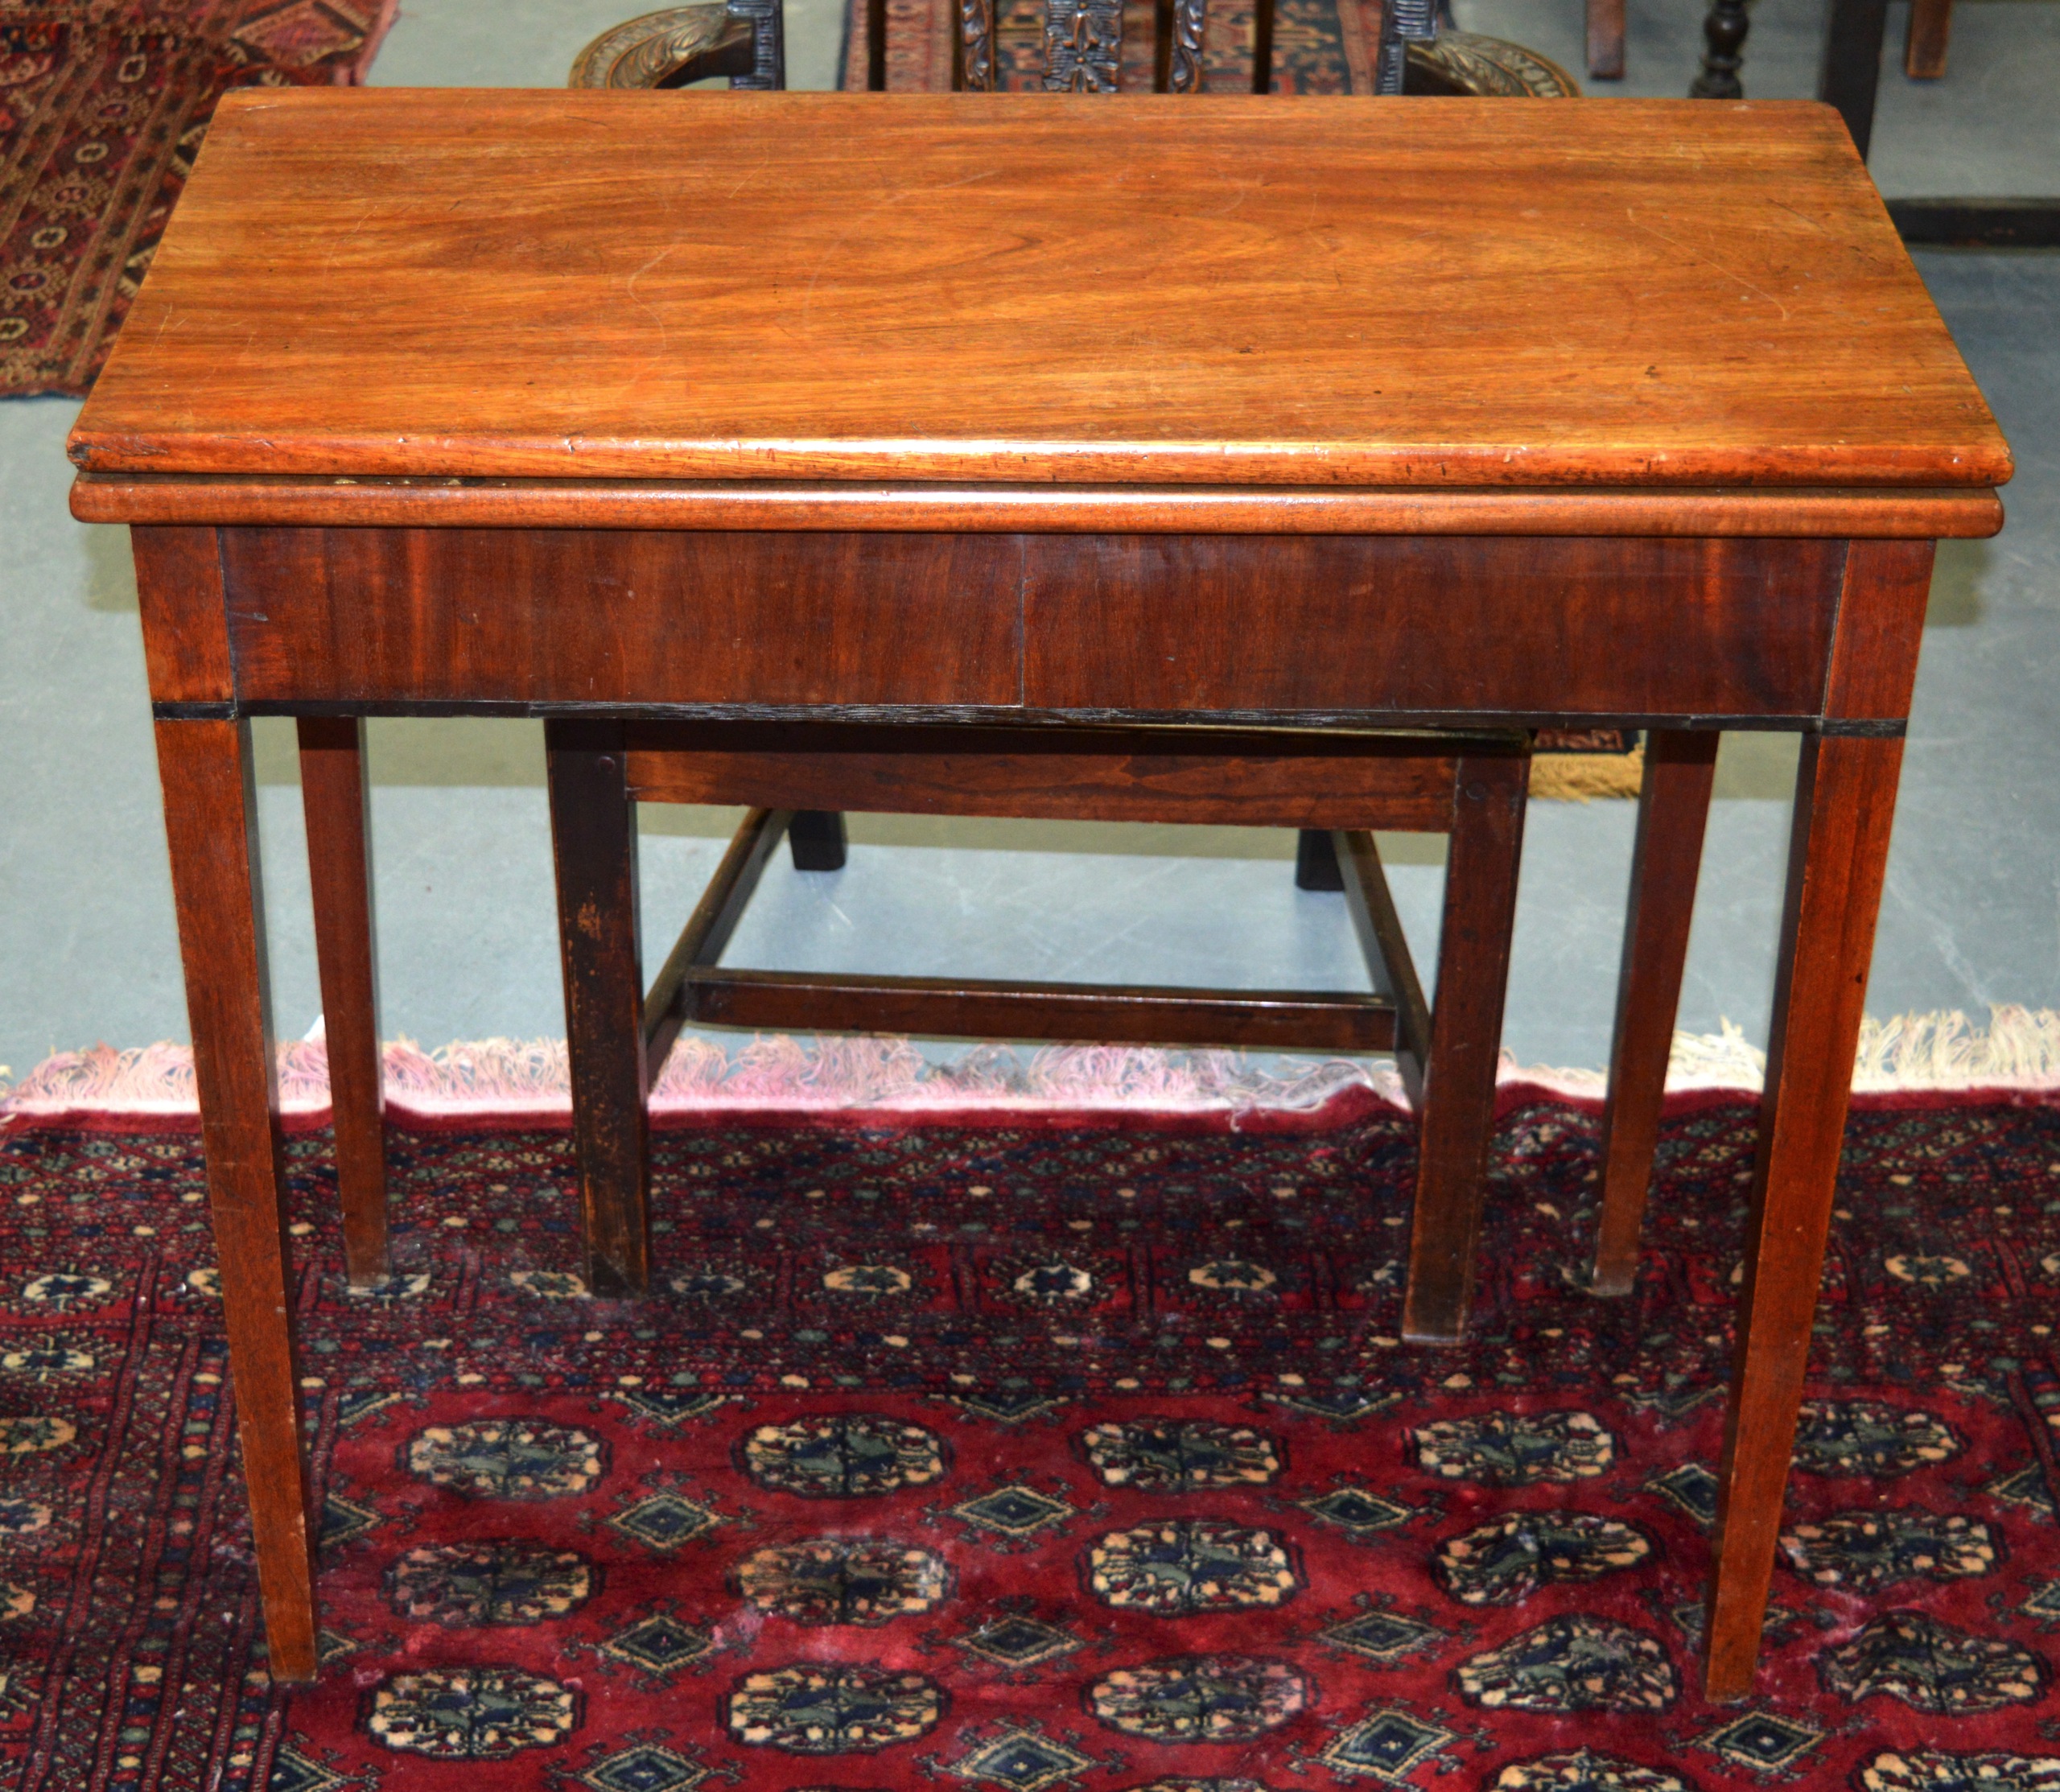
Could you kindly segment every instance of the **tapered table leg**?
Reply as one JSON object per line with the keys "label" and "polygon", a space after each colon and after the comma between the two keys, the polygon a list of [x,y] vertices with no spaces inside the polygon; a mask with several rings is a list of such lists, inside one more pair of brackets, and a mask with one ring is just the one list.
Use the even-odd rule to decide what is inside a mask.
{"label": "tapered table leg", "polygon": [[238,1430],[252,1516],[272,1676],[288,1683],[312,1681],[317,1668],[308,1482],[301,1447],[277,1079],[269,1005],[248,723],[212,719],[159,721],[155,729]]}
{"label": "tapered table leg", "polygon": [[1601,1136],[1603,1204],[1592,1287],[1600,1295],[1629,1293],[1636,1277],[1641,1225],[1650,1177],[1720,735],[1712,731],[1653,730],[1647,734],[1609,1085]]}
{"label": "tapered table leg", "polygon": [[546,723],[548,770],[575,1139],[580,1167],[587,1284],[597,1296],[640,1296],[646,1288],[649,1262],[647,1077],[637,919],[637,838],[621,723],[554,718]]}
{"label": "tapered table leg", "polygon": [[1722,1466],[1708,1633],[1707,1691],[1712,1699],[1740,1699],[1750,1690],[1763,1621],[1820,1278],[1903,748],[1898,738],[1806,737],[1798,778],[1766,1080],[1744,1268],[1744,1287]]}
{"label": "tapered table leg", "polygon": [[1424,1065],[1419,1158],[1403,1323],[1404,1337],[1423,1344],[1456,1343],[1463,1339],[1470,1304],[1488,1160],[1493,1140],[1494,1098],[1529,770],[1528,755],[1514,752],[1505,756],[1470,755],[1459,762],[1428,1062]]}
{"label": "tapered table leg", "polygon": [[378,1287],[389,1274],[386,1172],[366,786],[364,773],[364,723],[356,717],[301,718],[297,725],[347,1275],[352,1288]]}

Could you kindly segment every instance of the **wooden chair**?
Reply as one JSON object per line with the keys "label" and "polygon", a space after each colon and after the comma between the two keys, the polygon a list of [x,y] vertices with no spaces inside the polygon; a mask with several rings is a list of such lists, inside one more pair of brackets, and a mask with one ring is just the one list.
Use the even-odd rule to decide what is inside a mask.
{"label": "wooden chair", "polygon": [[[675,88],[727,74],[732,87],[784,88],[785,75],[777,0],[732,0],[654,11],[611,28],[580,51],[567,82],[575,87]],[[1578,84],[1558,65],[1518,44],[1453,30],[1431,0],[1400,0],[1386,10],[1377,84],[1380,92],[1435,96],[1558,97],[1578,96]],[[1050,91],[1114,92],[1119,84],[1123,22],[1121,0],[1046,0],[1043,87]],[[1160,0],[1154,14],[1153,91],[1179,93],[1200,91],[1207,27],[1206,0]],[[952,84],[959,91],[994,91],[1000,83],[995,33],[999,0],[966,0],[958,6]],[[1622,0],[1588,0],[1591,71],[1605,76],[1621,73]],[[1275,0],[1256,0],[1253,27],[1251,91],[1264,94],[1271,88]],[[886,0],[867,0],[866,52],[868,91],[886,90]],[[1614,8],[1613,68],[1597,34]]]}
{"label": "wooden chair", "polygon": [[727,75],[733,89],[783,89],[785,84],[783,13],[781,0],[730,0],[728,4],[702,4],[654,11],[612,27],[591,42],[575,60],[566,84],[572,88],[670,89]]}
{"label": "wooden chair", "polygon": [[[597,1294],[639,1293],[648,1279],[646,1098],[665,1053],[683,1025],[871,1031],[981,1037],[1394,1053],[1422,1124],[1404,1331],[1420,1342],[1454,1342],[1464,1333],[1489,1146],[1530,756],[1530,737],[1134,727],[925,727],[729,722],[632,724],[553,719],[546,727],[588,1283]],[[1296,827],[1302,881],[1331,878],[1344,890],[1374,993],[1114,987],[734,970],[721,957],[770,855],[787,835],[800,867],[842,860],[821,822],[845,810]],[[634,806],[638,801],[747,805],[748,811],[713,880],[647,991],[639,958]],[[1371,830],[1445,832],[1449,842],[1435,1006],[1427,1003],[1395,910]]]}
{"label": "wooden chair", "polygon": [[[1423,1153],[1404,1328],[1413,1338],[1449,1341],[1464,1332],[1491,1112],[1529,744],[1318,734],[1291,739],[1209,731],[1004,730],[945,738],[917,729],[637,728],[624,737],[625,770],[581,727],[550,725],[567,1000],[592,1287],[641,1289],[646,1276],[643,1139],[645,1092],[686,1024],[1395,1052],[1423,1121]],[[1297,884],[1345,896],[1378,994],[1102,988],[931,979],[808,976],[723,968],[721,954],[768,858],[784,834],[798,870],[833,872],[846,862],[846,809],[918,813],[1297,826]],[[634,965],[633,880],[620,867],[634,840],[633,814],[596,842],[586,830],[641,799],[743,805],[750,811],[715,879],[648,993]],[[1385,92],[1539,97],[1578,93],[1563,70],[1518,46],[1441,29],[1436,0],[1397,0],[1386,12],[1378,83]],[[575,84],[674,84],[720,71],[709,58],[734,5],[656,14],[604,35],[575,65]],[[1370,830],[1430,827],[1452,836],[1436,1012],[1428,1010],[1389,896]],[[1045,0],[1044,88],[1111,93],[1120,81],[1122,0]],[[1205,0],[1163,0],[1154,10],[1154,90],[1198,92],[1206,34]],[[970,0],[956,9],[954,87],[992,92],[999,84],[995,0]],[[1271,87],[1274,0],[1260,0],[1254,25],[1253,91]],[[885,88],[886,0],[867,0],[867,86]],[[603,942],[568,917],[612,913]],[[631,1061],[631,996],[640,1013],[641,1055]],[[587,1028],[572,1016],[598,1011],[612,1017]]]}

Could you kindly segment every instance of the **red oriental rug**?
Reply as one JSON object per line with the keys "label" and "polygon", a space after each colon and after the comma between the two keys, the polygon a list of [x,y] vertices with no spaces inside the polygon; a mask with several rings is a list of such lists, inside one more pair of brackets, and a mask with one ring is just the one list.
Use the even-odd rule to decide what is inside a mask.
{"label": "red oriental rug", "polygon": [[2050,1792],[2060,1785],[2060,1712],[2050,1666],[2060,1610],[2059,1108],[2027,1101],[1876,1098],[1853,1117],[1760,1692],[1737,1708],[1700,1700],[1695,1652],[1753,1112],[1736,1098],[1689,1098],[1671,1115],[1638,1295],[1601,1304],[1579,1286],[1593,1221],[1593,1111],[1517,1092],[1502,1125],[1478,1322],[1463,1350],[1420,1352],[1396,1342],[1411,1127],[1362,1090],[1313,1116],[701,1119],[657,1135],[657,1291],[641,1304],[591,1301],[579,1280],[564,1131],[412,1129],[394,1139],[398,1279],[377,1298],[344,1292],[326,1135],[290,1137],[304,1381],[323,1518],[323,1680],[290,1696],[269,1688],[262,1663],[196,1143],[189,1130],[18,1115],[0,1137],[0,1759],[14,1789],[455,1792],[1250,1792],[1442,1786],[1507,1792],[1704,1792],[1787,1785],[1887,1792]]}
{"label": "red oriental rug", "polygon": [[135,295],[221,94],[237,85],[354,83],[362,76],[393,15],[395,0],[0,0],[0,396],[84,393],[99,370]]}
{"label": "red oriental rug", "polygon": [[[1288,93],[1371,93],[1372,56],[1378,38],[1379,0],[1277,0],[1273,63],[1274,92]],[[888,0],[887,79],[891,91],[950,91],[954,0]],[[1209,91],[1250,92],[1254,8],[1250,0],[1221,0],[1209,7],[1204,85]],[[1008,92],[1039,90],[1044,67],[1042,0],[1001,0],[996,54],[1001,86]],[[1125,90],[1149,92],[1152,80],[1153,7],[1150,0],[1125,0],[1121,82]],[[840,87],[860,91],[866,84],[863,0],[847,0]]]}

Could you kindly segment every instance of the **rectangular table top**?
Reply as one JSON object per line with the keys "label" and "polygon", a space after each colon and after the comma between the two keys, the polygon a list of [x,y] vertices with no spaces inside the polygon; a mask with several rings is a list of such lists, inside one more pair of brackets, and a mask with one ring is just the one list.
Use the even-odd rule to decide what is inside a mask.
{"label": "rectangular table top", "polygon": [[653,480],[802,479],[1395,486],[1993,486],[2010,476],[2008,451],[1832,110],[1802,103],[258,89],[227,97],[126,326],[72,435],[72,458],[89,472]]}

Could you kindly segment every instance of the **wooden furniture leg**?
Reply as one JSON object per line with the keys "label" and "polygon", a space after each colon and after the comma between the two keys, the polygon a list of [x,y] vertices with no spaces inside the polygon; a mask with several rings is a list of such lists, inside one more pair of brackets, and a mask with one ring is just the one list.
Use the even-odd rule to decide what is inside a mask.
{"label": "wooden furniture leg", "polygon": [[1424,1064],[1419,1156],[1403,1333],[1412,1342],[1453,1345],[1463,1341],[1471,1297],[1487,1162],[1492,1142],[1496,1080],[1529,769],[1527,754],[1470,755],[1461,760],[1456,781],[1428,1061]]}
{"label": "wooden furniture leg", "polygon": [[1625,69],[1625,0],[1586,0],[1585,17],[1587,67],[1590,76],[1600,79],[1622,79]]}
{"label": "wooden furniture leg", "polygon": [[795,869],[807,871],[833,871],[844,868],[847,859],[848,838],[844,815],[838,811],[797,810],[792,815],[787,826],[787,836]]}
{"label": "wooden furniture leg", "polygon": [[1860,155],[1864,160],[1870,149],[1872,126],[1877,103],[1881,57],[1885,31],[1888,0],[1831,0],[1817,97],[1840,111]]}
{"label": "wooden furniture leg", "polygon": [[1735,100],[1745,97],[1740,72],[1743,64],[1743,50],[1751,25],[1745,0],[1711,0],[1703,27],[1705,45],[1699,73],[1690,87],[1689,98]]}
{"label": "wooden furniture leg", "polygon": [[597,1297],[632,1296],[644,1293],[648,1277],[646,1061],[637,918],[637,843],[633,805],[628,792],[622,723],[582,719],[550,719],[545,727],[575,1141],[579,1163],[587,1286]]}
{"label": "wooden furniture leg", "polygon": [[317,1670],[308,1482],[300,1441],[286,1197],[265,950],[249,735],[246,721],[182,719],[155,723],[171,863],[239,1436],[248,1490],[273,1679],[287,1683],[313,1681]]}
{"label": "wooden furniture leg", "polygon": [[1601,1133],[1601,1214],[1592,1287],[1599,1296],[1628,1295],[1636,1278],[1641,1226],[1650,1177],[1720,734],[1715,731],[1652,730],[1647,733],[1609,1084]]}
{"label": "wooden furniture leg", "polygon": [[1765,1613],[1820,1278],[1901,758],[1900,739],[1806,736],[1798,776],[1770,1048],[1720,1481],[1708,1630],[1707,1695],[1734,1700],[1749,1692]]}
{"label": "wooden furniture leg", "polygon": [[1298,830],[1295,880],[1297,888],[1312,892],[1341,892],[1345,888],[1342,869],[1330,833],[1323,830]]}
{"label": "wooden furniture leg", "polygon": [[381,1074],[363,720],[348,717],[303,717],[297,724],[347,1276],[353,1289],[381,1287],[390,1271]]}
{"label": "wooden furniture leg", "polygon": [[1914,79],[1938,79],[1946,72],[1953,0],[1912,0],[1906,41],[1904,64],[1906,76]]}

